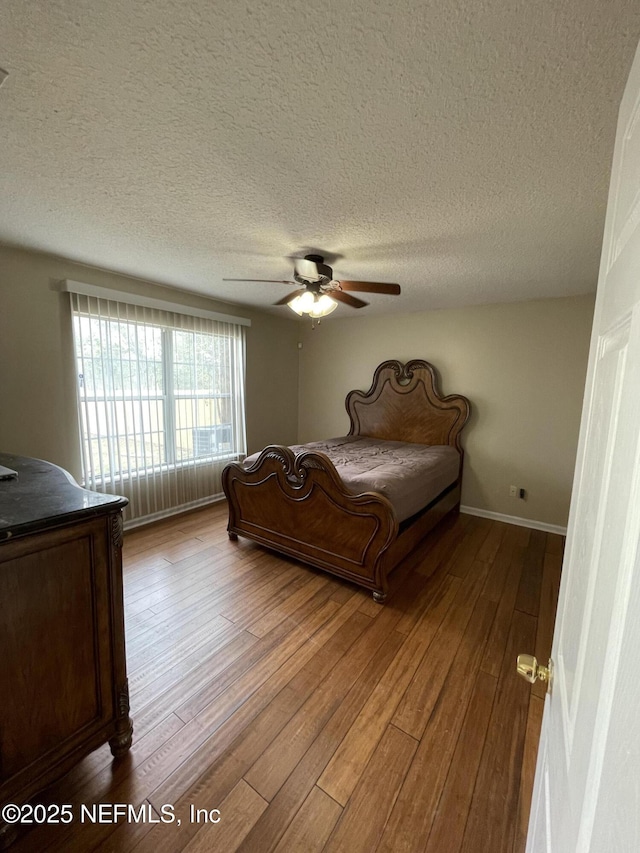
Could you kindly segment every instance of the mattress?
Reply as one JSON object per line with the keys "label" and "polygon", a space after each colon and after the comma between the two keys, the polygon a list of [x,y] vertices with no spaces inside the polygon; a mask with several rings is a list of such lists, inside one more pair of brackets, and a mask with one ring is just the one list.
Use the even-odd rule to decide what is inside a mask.
{"label": "mattress", "polygon": [[[441,445],[433,446],[375,439],[363,436],[343,436],[326,440],[291,446],[295,454],[305,451],[319,452],[327,455],[336,468],[347,490],[354,494],[372,491],[380,493],[388,499],[393,507],[399,523],[420,511],[458,478],[460,457],[455,448]],[[257,460],[259,452],[243,460],[246,469]]]}

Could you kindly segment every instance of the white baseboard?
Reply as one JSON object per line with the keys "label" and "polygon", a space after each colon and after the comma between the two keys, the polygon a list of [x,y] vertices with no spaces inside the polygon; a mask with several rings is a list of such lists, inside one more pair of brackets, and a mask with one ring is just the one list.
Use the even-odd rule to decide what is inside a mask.
{"label": "white baseboard", "polygon": [[[567,528],[560,526],[516,516],[512,516],[469,506],[461,505],[460,512],[470,515],[494,520],[506,523],[566,536]],[[124,527],[125,531],[157,521],[170,516],[225,500],[224,494],[220,493],[173,508],[142,517],[136,518],[125,522]]]}
{"label": "white baseboard", "polygon": [[506,523],[556,534],[566,536],[567,528],[538,521],[515,516],[512,516],[468,506],[460,506],[460,512],[471,515],[503,522]]}
{"label": "white baseboard", "polygon": [[226,498],[223,493],[207,497],[174,507],[148,515],[132,519],[124,522],[124,530],[127,532],[134,529],[174,515],[181,514],[190,510],[199,508],[222,501]]}

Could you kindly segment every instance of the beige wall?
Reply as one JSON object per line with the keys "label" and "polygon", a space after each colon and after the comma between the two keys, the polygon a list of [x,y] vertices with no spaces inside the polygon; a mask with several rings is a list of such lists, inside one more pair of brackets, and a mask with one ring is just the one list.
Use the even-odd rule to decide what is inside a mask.
{"label": "beige wall", "polygon": [[77,477],[81,474],[78,440],[69,297],[51,290],[51,282],[68,278],[115,289],[150,296],[251,319],[253,324],[247,330],[247,417],[248,451],[253,452],[270,443],[294,443],[297,435],[298,329],[297,322],[252,310],[88,267],[42,254],[0,247],[0,450],[47,459],[71,471]]}
{"label": "beige wall", "polygon": [[[382,317],[338,319],[335,314],[314,330],[306,323],[299,332],[303,343],[300,362],[299,441],[307,441],[346,433],[349,427],[343,399],[351,388],[368,389],[375,367],[384,360],[422,358],[431,361],[440,372],[443,393],[462,393],[472,401],[472,416],[462,436],[466,452],[462,503],[472,507],[561,526],[567,522],[594,303],[593,295],[577,297],[495,305]],[[509,485],[525,488],[528,496],[524,501],[509,497]]]}
{"label": "beige wall", "polygon": [[[80,476],[68,296],[50,290],[51,282],[67,278],[251,318],[253,324],[247,331],[247,424],[249,453],[272,443],[286,444],[343,434],[349,427],[343,399],[351,388],[368,388],[375,366],[387,358],[427,358],[439,368],[444,393],[464,393],[472,402],[473,414],[464,434],[466,454],[462,503],[473,507],[562,526],[566,525],[576,448],[594,300],[592,296],[497,305],[384,317],[329,318],[313,331],[308,323],[277,317],[35,253],[0,247],[0,450],[46,458]],[[508,487],[513,484],[527,489],[526,502],[508,497]],[[304,342],[298,363],[297,340]]]}

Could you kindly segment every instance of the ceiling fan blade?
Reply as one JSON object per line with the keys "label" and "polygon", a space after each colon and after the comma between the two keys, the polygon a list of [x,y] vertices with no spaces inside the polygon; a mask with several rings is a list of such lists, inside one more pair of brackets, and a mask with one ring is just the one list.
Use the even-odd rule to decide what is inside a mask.
{"label": "ceiling fan blade", "polygon": [[295,285],[296,282],[288,280],[274,280],[252,279],[243,279],[227,278],[223,278],[222,281],[245,282],[262,282],[284,284],[288,284]]}
{"label": "ceiling fan blade", "polygon": [[274,305],[286,305],[293,301],[297,297],[308,291],[305,289],[307,288],[302,288],[291,293],[276,302]]}
{"label": "ceiling fan blade", "polygon": [[355,308],[367,307],[368,303],[362,300],[356,298],[340,290],[327,291],[327,295],[331,298]]}
{"label": "ceiling fan blade", "polygon": [[342,289],[346,291],[355,291],[395,295],[399,295],[401,292],[400,285],[393,283],[365,282],[366,281],[346,281],[340,280],[339,284]]}

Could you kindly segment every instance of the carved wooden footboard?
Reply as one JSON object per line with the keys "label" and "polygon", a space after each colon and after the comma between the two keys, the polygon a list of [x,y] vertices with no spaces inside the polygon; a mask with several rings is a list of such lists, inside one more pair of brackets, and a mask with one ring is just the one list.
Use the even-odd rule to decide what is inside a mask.
{"label": "carved wooden footboard", "polygon": [[[460,477],[417,516],[400,526],[390,503],[383,495],[374,492],[352,495],[344,486],[332,462],[322,453],[306,451],[295,455],[290,448],[275,445],[265,448],[250,469],[235,463],[226,466],[222,476],[223,488],[229,504],[229,537],[234,539],[241,535],[370,589],[377,601],[385,601],[388,573],[446,513],[460,505]],[[350,434],[430,445],[452,445],[463,457],[458,435],[469,417],[469,402],[465,397],[440,395],[434,368],[426,361],[415,360],[404,365],[397,361],[386,361],[376,369],[369,392],[352,391],[347,397],[346,404],[351,423]]]}
{"label": "carved wooden footboard", "polygon": [[223,487],[229,503],[229,533],[232,537],[242,535],[373,590],[379,600],[386,592],[386,578],[382,571],[383,556],[398,536],[398,525],[390,502],[382,495],[371,492],[354,496],[345,489],[333,463],[322,453],[304,452],[296,456],[288,447],[270,446],[263,450],[256,462],[248,470],[237,464],[228,465],[223,471]]}

